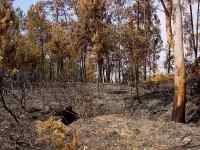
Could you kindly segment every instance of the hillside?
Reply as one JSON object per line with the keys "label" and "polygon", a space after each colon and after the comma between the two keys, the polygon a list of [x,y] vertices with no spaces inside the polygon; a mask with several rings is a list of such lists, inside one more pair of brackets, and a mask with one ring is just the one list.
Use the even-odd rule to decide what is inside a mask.
{"label": "hillside", "polygon": [[20,125],[17,125],[4,109],[1,107],[1,113],[0,118],[1,122],[0,131],[1,136],[0,140],[2,149],[10,150],[15,148],[24,149],[50,149],[53,149],[43,143],[38,143],[35,123],[40,120],[45,121],[53,115],[57,121],[63,116],[57,116],[56,113],[63,110],[68,106],[72,106],[73,111],[79,114],[80,119],[71,124],[66,126],[69,130],[76,131],[80,141],[78,145],[79,149],[83,149],[94,150],[99,149],[112,150],[116,149],[123,150],[135,149],[160,150],[190,149],[199,150],[199,141],[200,135],[198,135],[200,128],[198,127],[199,121],[197,116],[199,111],[197,100],[198,95],[193,95],[192,100],[188,100],[187,107],[187,117],[188,123],[184,125],[182,124],[176,124],[170,121],[171,115],[172,98],[173,94],[170,89],[171,84],[164,83],[160,85],[152,90],[148,88],[141,88],[140,91],[141,96],[139,101],[135,98],[133,89],[133,96],[131,96],[131,88],[127,86],[123,86],[107,84],[101,85],[99,91],[95,84],[90,84],[70,83],[66,84],[58,83],[48,83],[33,89],[27,92],[26,111],[19,107],[12,95],[8,95],[5,99],[13,102],[9,105],[20,119]]}

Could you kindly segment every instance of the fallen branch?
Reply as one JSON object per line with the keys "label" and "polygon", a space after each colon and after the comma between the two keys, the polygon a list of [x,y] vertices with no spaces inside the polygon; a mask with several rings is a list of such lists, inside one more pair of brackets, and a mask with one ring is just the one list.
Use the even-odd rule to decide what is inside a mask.
{"label": "fallen branch", "polygon": [[3,106],[8,113],[13,117],[15,121],[19,124],[19,121],[17,117],[11,110],[10,108],[9,110],[9,108],[6,104],[3,94],[3,91],[1,86],[0,91],[0,99]]}

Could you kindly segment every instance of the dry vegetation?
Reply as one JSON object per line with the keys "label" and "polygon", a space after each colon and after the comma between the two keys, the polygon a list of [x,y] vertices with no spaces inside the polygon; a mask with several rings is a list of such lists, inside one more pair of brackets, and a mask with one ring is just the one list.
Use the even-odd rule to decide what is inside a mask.
{"label": "dry vegetation", "polygon": [[[200,58],[198,58],[199,46],[199,25],[200,1],[161,0],[39,0],[32,5],[25,14],[20,8],[15,9],[13,0],[0,0],[0,144],[0,150],[200,150]],[[160,10],[164,12],[165,16],[167,41],[163,41],[161,34],[165,29],[161,29]],[[167,57],[163,68],[167,73],[159,74],[159,68],[164,49]],[[188,56],[195,57],[190,63]],[[197,6],[195,10],[193,5]]]}
{"label": "dry vegetation", "polygon": [[78,134],[76,131],[70,131],[70,129],[65,126],[60,120],[56,121],[53,117],[51,117],[46,121],[36,121],[35,126],[39,142],[49,144],[47,145],[52,145],[51,147],[56,150],[76,150],[79,143],[79,139]]}
{"label": "dry vegetation", "polygon": [[[163,82],[161,87],[152,92],[148,89],[140,89],[141,93],[140,97],[142,101],[141,105],[134,97],[135,93],[131,97],[131,87],[108,84],[101,85],[99,91],[96,84],[66,83],[65,84],[59,83],[49,83],[45,85],[40,84],[41,87],[34,88],[31,92],[27,90],[26,113],[21,109],[17,103],[9,103],[9,100],[15,101],[10,94],[6,99],[12,109],[20,119],[21,124],[17,125],[11,116],[8,116],[7,112],[2,107],[0,116],[1,124],[0,134],[3,135],[0,140],[2,142],[1,149],[10,150],[17,148],[33,150],[58,150],[62,149],[71,150],[75,149],[97,150],[105,149],[110,150],[116,149],[123,150],[142,150],[145,148],[148,150],[172,150],[176,149],[185,150],[190,148],[198,150],[199,138],[198,132],[199,132],[198,124],[200,123],[198,117],[199,104],[195,103],[199,100],[197,92],[192,98],[187,105],[187,117],[188,125],[176,124],[170,121],[172,104],[171,98],[174,94],[169,92],[170,84],[166,85]],[[68,106],[72,106],[74,111],[80,115],[80,119],[67,126],[63,124],[62,117],[55,114]],[[43,101],[45,106],[43,106]]]}
{"label": "dry vegetation", "polygon": [[174,75],[168,75],[160,74],[156,74],[152,77],[151,77],[146,81],[144,81],[144,83],[149,84],[157,83],[167,81],[165,82],[172,81],[174,80]]}

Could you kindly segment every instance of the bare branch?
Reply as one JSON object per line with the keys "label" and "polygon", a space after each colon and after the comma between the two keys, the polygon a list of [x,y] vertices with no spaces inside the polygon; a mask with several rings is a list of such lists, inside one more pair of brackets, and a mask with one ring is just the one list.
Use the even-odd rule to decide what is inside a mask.
{"label": "bare branch", "polygon": [[160,0],[161,3],[164,9],[166,15],[169,16],[170,14],[165,4],[164,0]]}

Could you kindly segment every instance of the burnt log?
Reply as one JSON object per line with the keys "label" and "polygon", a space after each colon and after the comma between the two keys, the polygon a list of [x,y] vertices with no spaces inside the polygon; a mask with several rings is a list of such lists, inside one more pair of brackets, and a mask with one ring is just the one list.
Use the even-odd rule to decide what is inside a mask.
{"label": "burnt log", "polygon": [[55,116],[59,116],[60,117],[62,122],[66,125],[68,125],[74,122],[75,121],[76,121],[80,118],[78,113],[77,113],[73,111],[71,106],[70,106],[68,107],[67,107],[63,110],[57,111],[55,114]]}

